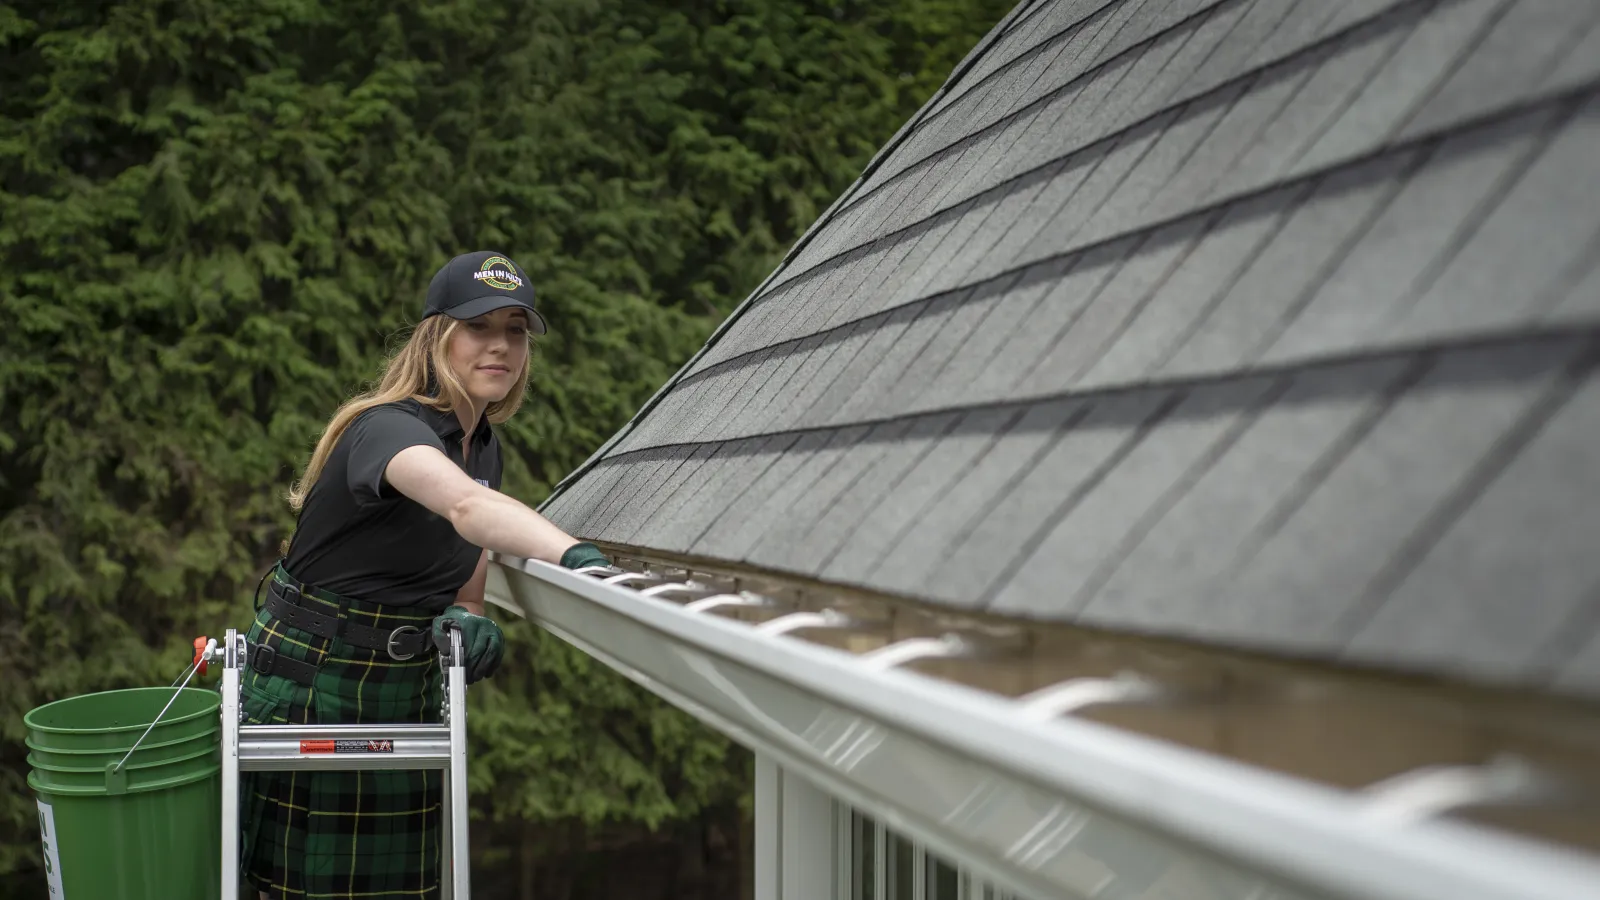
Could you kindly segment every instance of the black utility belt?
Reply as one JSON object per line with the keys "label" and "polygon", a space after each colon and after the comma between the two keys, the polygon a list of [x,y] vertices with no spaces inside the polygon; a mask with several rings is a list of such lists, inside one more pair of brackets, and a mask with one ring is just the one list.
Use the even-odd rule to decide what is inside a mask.
{"label": "black utility belt", "polygon": [[[286,586],[274,580],[269,585],[263,606],[277,619],[290,627],[329,639],[339,639],[353,646],[377,652],[383,652],[396,661],[404,661],[436,651],[430,629],[411,625],[403,625],[390,629],[367,626],[298,604],[300,591],[292,586]],[[316,666],[284,657],[264,645],[258,645],[251,650],[250,668],[264,675],[284,675],[301,684],[309,685],[317,670]]]}

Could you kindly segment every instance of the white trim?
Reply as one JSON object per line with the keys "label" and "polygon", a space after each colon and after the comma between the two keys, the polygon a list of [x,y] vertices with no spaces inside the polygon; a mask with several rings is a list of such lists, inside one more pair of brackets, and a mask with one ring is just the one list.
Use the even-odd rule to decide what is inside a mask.
{"label": "white trim", "polygon": [[886,827],[882,821],[874,817],[873,834],[873,844],[874,864],[873,869],[874,885],[873,900],[889,900],[888,888],[889,884],[888,834]]}
{"label": "white trim", "polygon": [[927,870],[929,865],[929,857],[924,846],[919,842],[912,844],[912,900],[927,900],[928,888]]}
{"label": "white trim", "polygon": [[832,804],[834,812],[834,900],[853,900],[854,868],[852,824],[854,810],[846,803],[834,800]]}
{"label": "white trim", "polygon": [[1374,814],[1360,797],[1079,719],[1031,720],[1010,699],[901,670],[868,670],[851,654],[788,636],[762,634],[744,623],[696,612],[548,564],[495,556],[490,567],[490,595],[732,737],[1009,892],[1032,897],[1088,897],[1107,873],[1138,879],[1180,865],[1186,878],[1281,898],[1337,897],[1370,900],[1531,900],[1591,896],[1600,880],[1600,861],[1585,855],[1448,819],[1397,820]]}
{"label": "white trim", "polygon": [[754,763],[754,900],[783,900],[782,880],[783,867],[781,842],[783,807],[782,774],[778,764],[768,755],[756,753]]}
{"label": "white trim", "polygon": [[836,851],[834,802],[828,794],[794,772],[780,770],[782,803],[780,828],[781,900],[826,900],[835,881]]}

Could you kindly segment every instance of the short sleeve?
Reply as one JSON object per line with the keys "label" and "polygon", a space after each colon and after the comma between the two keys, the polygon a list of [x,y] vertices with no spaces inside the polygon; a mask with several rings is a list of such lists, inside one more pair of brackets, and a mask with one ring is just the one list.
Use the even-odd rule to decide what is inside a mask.
{"label": "short sleeve", "polygon": [[349,427],[341,442],[347,445],[347,484],[358,503],[365,504],[385,497],[384,473],[390,460],[401,451],[411,446],[426,445],[444,452],[443,442],[423,421],[405,410],[393,407],[378,407],[360,414]]}

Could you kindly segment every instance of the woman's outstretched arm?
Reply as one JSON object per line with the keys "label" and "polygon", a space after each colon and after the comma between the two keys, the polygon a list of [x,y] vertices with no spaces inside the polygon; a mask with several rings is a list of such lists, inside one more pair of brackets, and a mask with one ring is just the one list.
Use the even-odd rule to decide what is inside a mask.
{"label": "woman's outstretched arm", "polygon": [[483,549],[559,564],[564,553],[580,542],[519,501],[477,483],[435,447],[415,445],[398,452],[387,464],[384,477],[397,491],[450,521],[462,538]]}

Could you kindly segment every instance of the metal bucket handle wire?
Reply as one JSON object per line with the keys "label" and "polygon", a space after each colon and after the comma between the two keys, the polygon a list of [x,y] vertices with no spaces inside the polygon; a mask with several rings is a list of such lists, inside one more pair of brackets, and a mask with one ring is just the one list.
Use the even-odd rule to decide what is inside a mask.
{"label": "metal bucket handle wire", "polygon": [[145,730],[120,760],[107,769],[107,787],[114,793],[121,793],[125,789],[126,777],[122,770],[127,761],[148,736],[197,672],[214,656],[218,642],[214,638],[208,640],[203,650],[195,655],[194,660],[179,677],[168,687],[176,687],[170,699]]}

